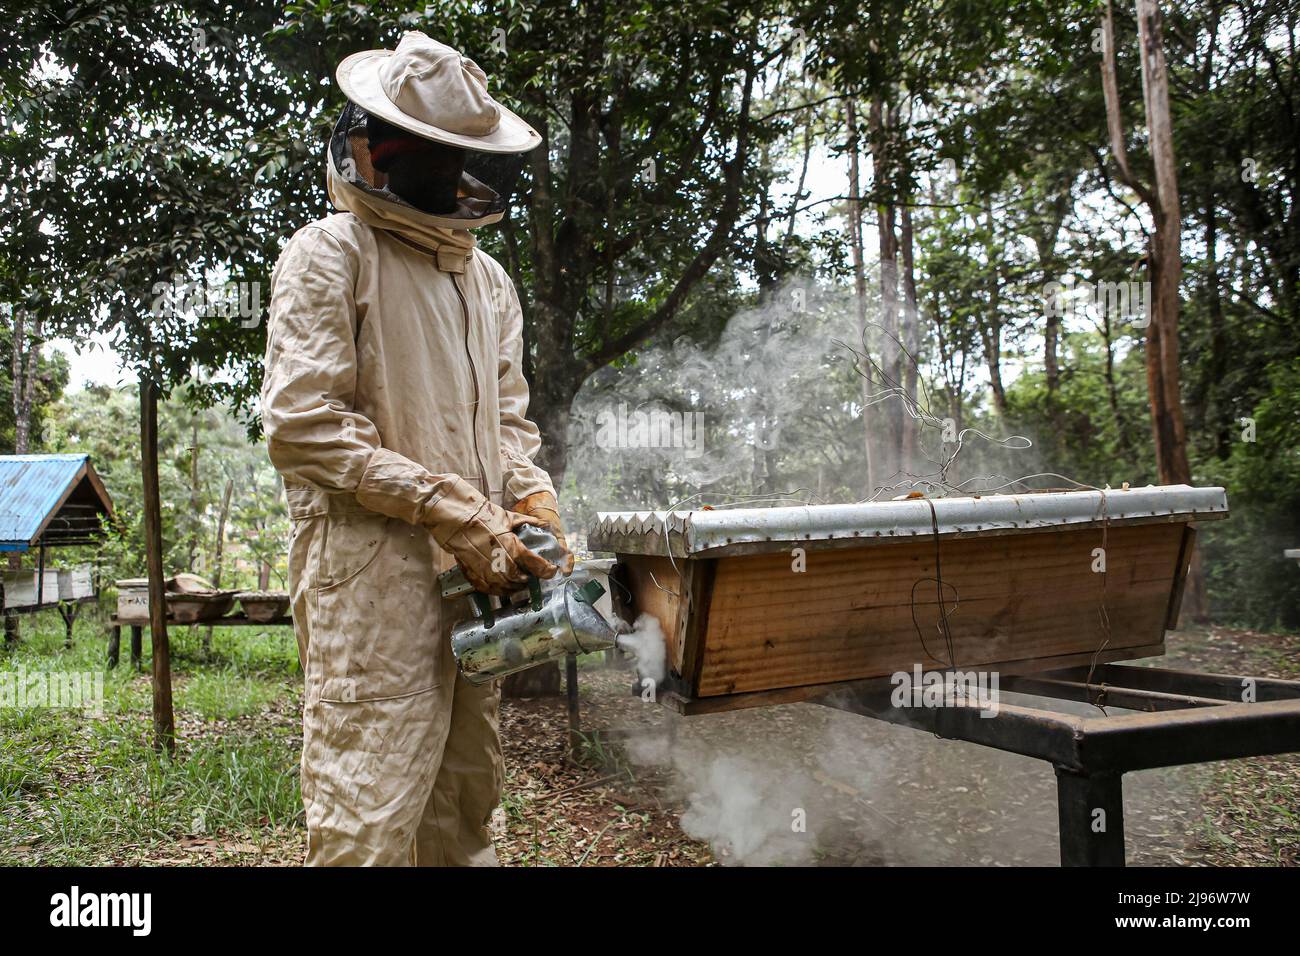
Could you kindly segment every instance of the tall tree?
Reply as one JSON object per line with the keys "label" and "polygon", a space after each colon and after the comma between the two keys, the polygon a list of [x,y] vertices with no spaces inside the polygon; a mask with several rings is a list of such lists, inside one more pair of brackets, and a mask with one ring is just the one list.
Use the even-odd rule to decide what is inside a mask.
{"label": "tall tree", "polygon": [[1111,153],[1120,180],[1134,191],[1148,208],[1153,224],[1148,248],[1147,265],[1151,280],[1150,322],[1147,328],[1146,357],[1149,395],[1159,477],[1164,484],[1190,482],[1180,384],[1178,325],[1180,308],[1181,248],[1181,219],[1161,15],[1156,0],[1136,0],[1143,95],[1153,176],[1149,184],[1140,180],[1129,164],[1116,67],[1114,10],[1111,1],[1107,0],[1103,23],[1102,70]]}
{"label": "tall tree", "polygon": [[[860,171],[861,140],[856,104],[852,96],[845,99],[849,168],[848,227],[853,279],[856,326],[860,333],[860,347],[867,352],[870,360],[871,338],[868,331],[868,312],[865,255],[862,215],[863,208]],[[866,462],[864,497],[872,495],[877,487],[876,457],[873,449],[878,439],[874,432],[875,415],[871,401],[875,388],[875,379],[872,361],[867,361],[861,368],[861,386],[863,398],[862,422]]]}
{"label": "tall tree", "polygon": [[[155,744],[162,750],[174,748],[157,453],[157,402],[199,366],[227,370],[224,388],[248,391],[253,354],[260,352],[257,307],[270,245],[279,241],[274,215],[267,216],[259,173],[270,179],[284,166],[249,158],[259,147],[256,124],[262,110],[292,114],[292,100],[254,50],[276,15],[270,6],[242,12],[207,2],[153,4],[131,0],[108,15],[93,8],[74,8],[65,15],[40,2],[27,5],[0,30],[13,57],[0,72],[6,114],[19,117],[6,145],[18,155],[49,160],[55,173],[28,190],[9,190],[24,241],[42,258],[24,262],[28,275],[43,267],[49,324],[64,335],[106,335],[140,382],[141,469],[152,622]],[[222,276],[240,283],[234,303]],[[39,244],[39,234],[58,235],[58,244]],[[287,210],[292,188],[281,195]]]}
{"label": "tall tree", "polygon": [[[1140,181],[1128,163],[1115,57],[1115,22],[1112,0],[1106,0],[1103,29],[1102,75],[1111,150],[1120,180],[1136,192],[1148,209],[1153,223],[1147,254],[1150,294],[1150,320],[1147,327],[1146,360],[1148,393],[1159,478],[1163,484],[1185,484],[1191,481],[1181,390],[1179,349],[1180,283],[1182,268],[1182,226],[1161,12],[1157,0],[1136,0],[1137,25],[1149,152],[1153,173],[1150,183]],[[1208,613],[1199,549],[1192,556],[1187,589],[1188,609],[1193,618],[1202,619]]]}

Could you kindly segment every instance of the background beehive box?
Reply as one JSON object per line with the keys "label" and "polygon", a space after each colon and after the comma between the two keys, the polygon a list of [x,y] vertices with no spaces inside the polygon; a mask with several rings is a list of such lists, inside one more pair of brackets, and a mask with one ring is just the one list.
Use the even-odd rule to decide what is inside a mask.
{"label": "background beehive box", "polygon": [[41,571],[30,569],[8,571],[4,573],[5,590],[4,607],[9,608],[30,607],[45,604],[57,603],[59,599],[59,572],[54,569],[47,569],[44,573],[44,588],[38,587]]}
{"label": "background beehive box", "polygon": [[116,586],[118,591],[117,618],[123,623],[149,623],[149,599],[147,578],[118,580]]}
{"label": "background beehive box", "polygon": [[[859,528],[837,541],[740,540],[701,533],[686,521],[638,540],[637,527],[652,532],[658,519],[604,524],[591,535],[597,543],[616,542],[625,601],[631,614],[650,613],[659,621],[667,640],[671,690],[694,709],[719,709],[810,697],[835,683],[881,677],[913,668],[940,669],[951,663],[942,633],[935,578],[941,576],[956,666],[1013,673],[1162,654],[1165,630],[1175,623],[1192,539],[1191,515],[1148,507],[1159,495],[1114,503],[1099,522],[973,525],[937,537],[940,575],[936,575],[936,536],[865,535]],[[1220,488],[1221,505],[1210,497],[1208,518],[1227,514]],[[793,559],[792,547],[807,544],[801,564]],[[976,506],[972,514],[989,514],[990,506]],[[1104,545],[1105,574],[1097,563]]]}
{"label": "background beehive box", "polygon": [[3,572],[4,590],[4,607],[9,608],[29,606],[34,602],[35,585],[35,572],[30,570],[13,570]]}
{"label": "background beehive box", "polygon": [[88,565],[58,570],[59,592],[59,599],[64,601],[81,599],[93,596],[94,592],[92,568]]}

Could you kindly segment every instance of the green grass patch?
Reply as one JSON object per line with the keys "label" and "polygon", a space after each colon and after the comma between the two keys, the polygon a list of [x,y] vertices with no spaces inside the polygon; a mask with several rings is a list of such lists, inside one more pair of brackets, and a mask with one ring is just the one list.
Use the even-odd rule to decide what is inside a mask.
{"label": "green grass patch", "polygon": [[202,671],[187,678],[174,697],[177,708],[192,712],[209,719],[228,719],[255,714],[269,706],[286,691],[282,682],[274,682],[260,677],[244,675],[231,667],[218,671]]}
{"label": "green grass patch", "polygon": [[104,696],[102,713],[43,707],[0,706],[0,865],[100,865],[167,857],[184,839],[220,833],[223,839],[257,841],[260,834],[282,834],[302,825],[299,773],[297,650],[289,629],[217,628],[206,655],[199,629],[172,628],[174,697],[180,740],[174,758],[155,753],[152,743],[152,702],[147,635],[142,673],[129,664],[129,629],[124,629],[121,662],[113,671],[106,668],[106,631],[92,616],[78,622],[72,648],[65,648],[62,621],[53,613],[23,618],[20,645],[0,652],[0,674],[76,672],[102,675]]}

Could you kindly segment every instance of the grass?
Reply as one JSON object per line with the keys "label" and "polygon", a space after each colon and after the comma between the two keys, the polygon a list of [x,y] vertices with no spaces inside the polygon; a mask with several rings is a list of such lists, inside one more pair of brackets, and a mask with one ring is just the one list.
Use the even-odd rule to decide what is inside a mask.
{"label": "grass", "polygon": [[141,674],[130,666],[126,649],[118,669],[105,670],[103,624],[92,619],[78,622],[73,649],[64,649],[62,623],[54,614],[23,618],[20,647],[0,655],[0,674],[90,672],[102,674],[104,697],[101,713],[43,707],[0,707],[0,815],[7,823],[0,831],[0,864],[65,865],[194,861],[174,855],[188,843],[238,847],[234,856],[257,856],[269,843],[300,845],[302,813],[298,784],[300,682],[292,634],[286,629],[217,628],[209,655],[203,653],[201,632],[187,628],[173,629],[174,704],[180,742],[174,758],[153,750],[148,645]]}
{"label": "grass", "polygon": [[273,703],[283,693],[283,687],[267,679],[247,676],[232,667],[219,671],[199,672],[185,681],[176,699],[177,706],[192,711],[205,718],[228,719],[256,714]]}

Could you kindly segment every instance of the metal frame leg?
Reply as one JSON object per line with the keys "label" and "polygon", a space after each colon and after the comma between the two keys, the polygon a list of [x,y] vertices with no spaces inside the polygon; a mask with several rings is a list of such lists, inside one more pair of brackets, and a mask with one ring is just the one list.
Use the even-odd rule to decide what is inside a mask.
{"label": "metal frame leg", "polygon": [[565,664],[566,692],[567,700],[569,743],[571,753],[576,756],[579,752],[582,740],[578,688],[578,677],[577,658],[575,654],[567,654]]}
{"label": "metal frame leg", "polygon": [[107,654],[107,660],[109,669],[114,668],[118,665],[119,661],[121,637],[121,625],[111,625],[109,629],[109,636]]}
{"label": "metal frame leg", "polygon": [[1122,788],[1122,775],[1118,773],[1084,774],[1056,766],[1060,852],[1061,866],[1100,866],[1121,867],[1125,865],[1125,845]]}

